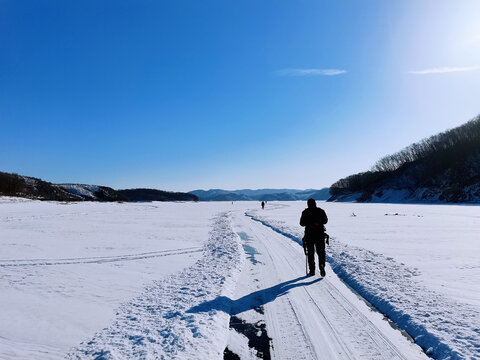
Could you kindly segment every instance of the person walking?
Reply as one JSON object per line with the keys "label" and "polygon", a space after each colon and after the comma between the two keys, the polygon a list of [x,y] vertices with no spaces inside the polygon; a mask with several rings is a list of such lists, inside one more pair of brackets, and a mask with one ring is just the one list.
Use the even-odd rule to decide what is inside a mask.
{"label": "person walking", "polygon": [[303,239],[303,246],[308,258],[309,276],[315,275],[315,248],[318,255],[320,273],[323,278],[326,275],[325,270],[325,228],[324,226],[328,221],[327,215],[323,209],[317,207],[316,202],[313,198],[307,199],[307,208],[302,213],[300,220],[300,225],[305,228],[305,233]]}
{"label": "person walking", "polygon": [[263,201],[262,200],[261,205],[261,206],[263,210],[265,206],[265,202]]}

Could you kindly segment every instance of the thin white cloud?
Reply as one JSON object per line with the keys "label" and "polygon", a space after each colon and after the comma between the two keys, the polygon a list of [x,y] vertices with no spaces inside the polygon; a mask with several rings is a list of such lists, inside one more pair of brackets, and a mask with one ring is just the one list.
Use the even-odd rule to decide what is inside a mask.
{"label": "thin white cloud", "polygon": [[410,74],[422,75],[433,74],[453,73],[454,72],[464,72],[480,70],[480,66],[473,66],[471,67],[440,67],[421,70],[409,71],[407,72]]}
{"label": "thin white cloud", "polygon": [[480,36],[476,36],[472,38],[469,42],[471,44],[480,43]]}
{"label": "thin white cloud", "polygon": [[301,76],[330,76],[339,75],[347,72],[346,70],[334,69],[282,69],[284,70],[280,70],[276,71],[276,74],[282,76]]}

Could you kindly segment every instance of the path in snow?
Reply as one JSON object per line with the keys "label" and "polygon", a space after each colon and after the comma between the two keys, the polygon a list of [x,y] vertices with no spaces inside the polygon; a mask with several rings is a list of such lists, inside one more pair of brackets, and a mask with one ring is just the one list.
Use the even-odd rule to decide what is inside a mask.
{"label": "path in snow", "polygon": [[[231,304],[231,313],[250,322],[259,320],[258,308],[263,310],[268,336],[272,338],[271,358],[283,359],[423,359],[427,358],[416,345],[412,344],[397,331],[391,328],[381,315],[372,311],[349,290],[328,267],[327,277],[305,277],[305,259],[302,248],[287,238],[256,222],[245,216],[238,214],[235,219],[235,231],[248,239],[249,246],[256,249],[255,260],[248,263],[249,269],[243,272],[241,280],[237,288],[236,298]],[[202,310],[207,311],[218,308],[218,300],[202,305]],[[234,353],[236,349],[240,350],[234,335],[229,347]]]}
{"label": "path in snow", "polygon": [[213,222],[209,240],[205,244],[202,258],[192,266],[161,281],[154,282],[139,296],[121,306],[113,323],[71,351],[68,357],[73,359],[220,359],[226,354],[246,360],[259,358],[275,359],[427,359],[418,346],[411,343],[360,300],[339,280],[328,266],[327,278],[306,277],[303,250],[296,243],[238,212],[218,214]]}
{"label": "path in snow", "polygon": [[[459,359],[478,359],[480,351],[480,331],[478,327],[480,320],[480,314],[478,307],[456,301],[428,287],[418,279],[419,273],[418,269],[410,267],[390,257],[359,247],[346,244],[338,238],[332,241],[327,254],[327,259],[337,275],[357,292],[405,331],[434,359],[450,360]],[[248,216],[267,227],[297,243],[301,243],[302,231],[295,220],[295,227],[291,220],[286,222],[277,219],[270,212],[249,211]],[[424,256],[429,257],[426,252]]]}

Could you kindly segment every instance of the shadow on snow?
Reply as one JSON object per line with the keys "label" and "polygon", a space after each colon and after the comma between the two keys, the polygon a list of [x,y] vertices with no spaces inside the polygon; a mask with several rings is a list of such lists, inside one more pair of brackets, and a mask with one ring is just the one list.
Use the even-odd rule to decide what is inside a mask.
{"label": "shadow on snow", "polygon": [[[306,276],[302,276],[288,281],[286,281],[271,287],[253,292],[236,300],[232,300],[225,296],[218,296],[216,299],[205,302],[195,306],[188,310],[187,313],[194,313],[209,312],[213,310],[219,310],[231,315],[236,315],[249,310],[261,307],[263,305],[273,301],[278,297],[282,296],[288,293],[291,289],[302,286],[306,286],[314,284],[322,280],[322,278],[318,278],[310,281],[304,281],[310,278]],[[305,280],[301,282],[300,280]]]}

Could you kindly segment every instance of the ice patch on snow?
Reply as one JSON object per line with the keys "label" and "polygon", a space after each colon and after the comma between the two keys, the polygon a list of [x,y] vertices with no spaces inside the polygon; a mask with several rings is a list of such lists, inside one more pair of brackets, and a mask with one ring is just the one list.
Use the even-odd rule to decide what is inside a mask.
{"label": "ice patch on snow", "polygon": [[246,321],[234,315],[232,315],[230,319],[230,328],[243,335],[248,339],[248,347],[255,349],[257,357],[262,359],[271,360],[270,349],[270,343],[272,339],[269,337],[266,329],[266,325],[264,321],[259,321],[253,324]]}
{"label": "ice patch on snow", "polygon": [[251,241],[247,234],[243,232],[238,232],[239,237],[243,240],[242,246],[248,258],[253,265],[257,265],[258,261],[255,257],[256,253],[257,255],[258,253],[255,248],[250,245]]}

